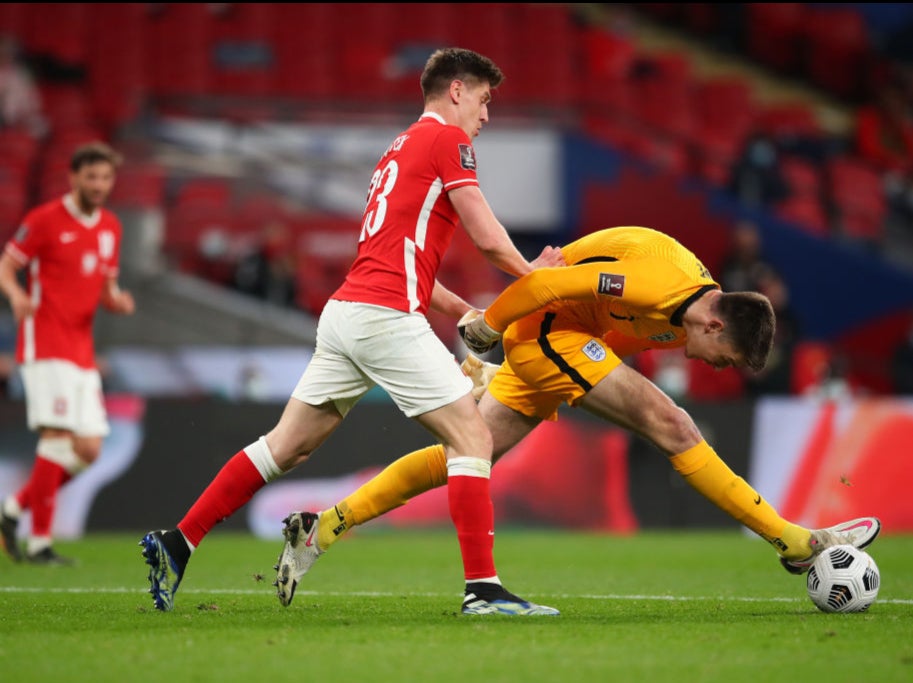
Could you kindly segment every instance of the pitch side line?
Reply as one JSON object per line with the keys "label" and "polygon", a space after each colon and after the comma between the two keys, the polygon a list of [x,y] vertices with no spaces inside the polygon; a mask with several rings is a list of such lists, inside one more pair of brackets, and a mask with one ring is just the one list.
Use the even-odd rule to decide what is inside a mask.
{"label": "pitch side line", "polygon": [[[718,596],[677,596],[636,594],[632,595],[612,594],[559,594],[537,595],[531,593],[529,597],[552,599],[633,600],[682,602],[715,600],[725,601],[761,603],[772,602],[807,602],[807,597],[772,597]],[[67,594],[147,594],[149,589],[144,590],[134,587],[108,587],[100,588],[78,587],[32,587],[0,586],[0,593]],[[403,592],[355,591],[303,591],[298,589],[295,596],[372,597],[401,597]],[[216,589],[182,588],[179,593],[198,595],[212,594],[221,595],[271,595],[271,591],[248,589]],[[876,599],[876,603],[890,604],[913,605],[913,599]],[[418,597],[452,597],[458,594],[444,593],[429,593],[410,593]]]}

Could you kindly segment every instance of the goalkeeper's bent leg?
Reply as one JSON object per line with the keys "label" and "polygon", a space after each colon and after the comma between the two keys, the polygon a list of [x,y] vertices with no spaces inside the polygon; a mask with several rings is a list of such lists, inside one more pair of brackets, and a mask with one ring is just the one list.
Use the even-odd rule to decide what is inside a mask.
{"label": "goalkeeper's bent leg", "polygon": [[318,546],[324,551],[352,527],[362,524],[406,503],[410,499],[424,492],[447,483],[447,462],[443,446],[439,444],[414,451],[398,459],[333,507],[321,512],[318,530]]}
{"label": "goalkeeper's bent leg", "polygon": [[731,516],[773,545],[781,556],[793,560],[805,559],[813,553],[810,546],[811,534],[809,530],[786,521],[743,479],[735,474],[719,457],[706,441],[702,441],[695,446],[668,459],[673,467],[692,487]]}

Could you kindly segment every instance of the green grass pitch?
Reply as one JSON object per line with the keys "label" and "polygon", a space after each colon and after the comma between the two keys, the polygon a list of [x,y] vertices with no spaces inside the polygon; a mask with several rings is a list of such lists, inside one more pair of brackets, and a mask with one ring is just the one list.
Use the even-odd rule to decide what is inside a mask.
{"label": "green grass pitch", "polygon": [[138,542],[142,534],[90,535],[77,542],[59,542],[59,551],[79,559],[74,569],[17,565],[0,556],[0,678],[4,683],[57,682],[336,682],[437,681],[470,682],[689,681],[712,682],[866,681],[885,683],[913,681],[913,535],[883,535],[869,549],[883,574],[879,598],[866,614],[821,614],[806,597],[804,579],[785,573],[768,545],[737,530],[706,532],[647,532],[626,536],[499,528],[495,550],[499,573],[509,590],[562,611],[561,617],[467,617],[459,614],[462,574],[456,539],[451,530],[409,531],[365,527],[337,543],[302,581],[291,607],[282,608],[271,585],[281,541],[262,541],[247,535],[214,531],[195,553],[170,614],[154,611]]}

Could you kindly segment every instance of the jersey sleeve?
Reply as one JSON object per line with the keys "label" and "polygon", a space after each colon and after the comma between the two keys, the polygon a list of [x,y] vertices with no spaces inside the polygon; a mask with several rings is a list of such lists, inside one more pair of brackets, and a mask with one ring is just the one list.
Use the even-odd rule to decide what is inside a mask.
{"label": "jersey sleeve", "polygon": [[509,324],[553,302],[562,300],[579,301],[598,301],[615,298],[630,306],[647,308],[661,305],[676,293],[695,289],[705,283],[698,282],[664,260],[649,255],[632,259],[596,262],[555,268],[538,269],[520,278],[507,287],[485,311],[486,322],[496,331],[504,331]]}
{"label": "jersey sleeve", "polygon": [[449,191],[463,186],[470,185],[478,186],[476,157],[473,146],[465,132],[454,126],[444,126],[442,130],[437,136],[432,147],[431,152],[437,172],[443,183],[444,190]]}
{"label": "jersey sleeve", "polygon": [[117,279],[119,272],[119,266],[122,236],[122,227],[119,218],[112,212],[106,210],[107,224],[113,236],[112,253],[104,259],[102,263],[102,272],[105,277],[111,279]]}
{"label": "jersey sleeve", "polygon": [[22,265],[27,264],[39,251],[44,233],[41,228],[42,222],[38,220],[35,212],[29,212],[5,247],[6,252],[17,262]]}
{"label": "jersey sleeve", "polygon": [[664,259],[653,256],[613,261],[600,261],[556,268],[540,268],[516,280],[503,291],[485,311],[485,320],[494,330],[503,331],[513,322],[555,301],[591,301],[596,302],[615,299],[635,308],[651,308],[661,306],[678,293],[691,291],[706,284],[717,284],[709,279],[691,277]]}

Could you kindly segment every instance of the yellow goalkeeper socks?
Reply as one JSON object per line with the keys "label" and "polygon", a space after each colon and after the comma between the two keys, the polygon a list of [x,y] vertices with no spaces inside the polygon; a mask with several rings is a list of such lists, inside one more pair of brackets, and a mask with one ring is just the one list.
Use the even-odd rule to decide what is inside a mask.
{"label": "yellow goalkeeper socks", "polygon": [[670,462],[675,470],[696,490],[721,509],[772,544],[780,554],[788,559],[806,559],[812,552],[809,543],[811,536],[809,530],[786,521],[743,479],[735,474],[719,457],[706,441],[701,442],[685,452],[669,457]]}
{"label": "yellow goalkeeper socks", "polygon": [[398,459],[333,507],[321,512],[318,530],[318,545],[324,551],[352,527],[364,523],[406,503],[410,499],[428,490],[447,483],[447,463],[443,446],[438,444],[414,451]]}

